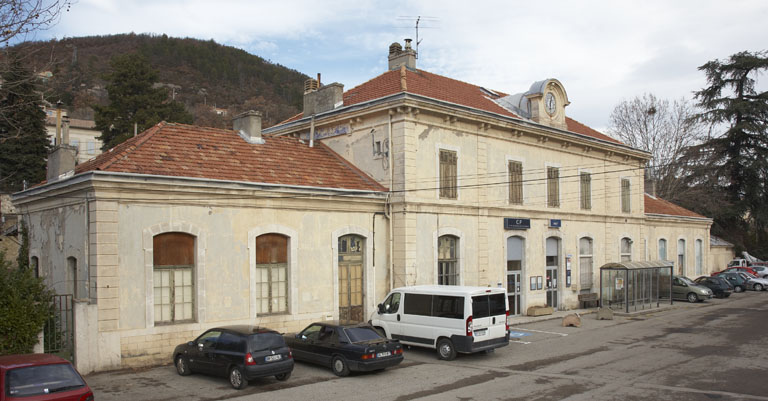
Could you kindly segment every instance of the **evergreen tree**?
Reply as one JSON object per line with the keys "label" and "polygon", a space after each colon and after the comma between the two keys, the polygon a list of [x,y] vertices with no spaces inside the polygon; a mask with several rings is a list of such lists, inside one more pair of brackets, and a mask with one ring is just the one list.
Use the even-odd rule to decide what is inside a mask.
{"label": "evergreen tree", "polygon": [[99,137],[104,143],[102,150],[107,150],[133,136],[135,124],[137,132],[141,132],[162,121],[185,123],[192,123],[192,116],[187,112],[182,104],[168,99],[167,91],[163,88],[152,87],[158,80],[157,72],[152,69],[147,59],[137,53],[114,57],[111,61],[112,72],[104,78],[110,83],[106,86],[110,103],[106,106],[95,106],[95,118],[96,126],[103,134]]}
{"label": "evergreen tree", "polygon": [[704,111],[696,116],[699,120],[711,124],[714,129],[724,127],[725,131],[722,135],[708,140],[699,146],[692,148],[694,159],[706,158],[709,171],[707,175],[697,174],[696,181],[708,184],[726,195],[725,202],[732,206],[727,210],[723,210],[715,219],[717,225],[719,216],[729,221],[728,225],[746,229],[748,234],[742,238],[742,245],[762,258],[768,257],[765,245],[768,240],[768,156],[768,91],[757,92],[755,79],[759,74],[768,70],[768,52],[751,52],[745,51],[733,55],[725,61],[713,60],[698,68],[706,73],[708,86],[695,94],[699,107]]}
{"label": "evergreen tree", "polygon": [[0,189],[11,192],[22,190],[24,181],[34,184],[43,181],[46,175],[46,159],[50,146],[45,125],[45,115],[41,107],[41,95],[36,90],[34,75],[23,66],[19,58],[13,53],[9,53],[2,77],[2,85],[0,89],[0,145]]}

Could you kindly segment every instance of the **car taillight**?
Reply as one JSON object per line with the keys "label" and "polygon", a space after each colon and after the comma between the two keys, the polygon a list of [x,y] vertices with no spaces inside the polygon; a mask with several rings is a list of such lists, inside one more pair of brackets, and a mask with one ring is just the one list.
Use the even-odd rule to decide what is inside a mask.
{"label": "car taillight", "polygon": [[362,359],[365,360],[373,359],[377,356],[376,355],[375,353],[371,353],[369,354],[364,354],[362,355]]}
{"label": "car taillight", "polygon": [[288,356],[289,359],[292,359],[293,358],[292,353],[292,351],[289,351]]}
{"label": "car taillight", "polygon": [[472,336],[472,323],[473,317],[471,316],[469,316],[466,321],[466,335],[468,336]]}
{"label": "car taillight", "polygon": [[92,392],[89,392],[82,396],[81,395],[80,401],[94,401],[94,396]]}
{"label": "car taillight", "polygon": [[510,327],[509,329],[509,310],[507,310],[505,316],[505,327],[506,331],[509,331]]}
{"label": "car taillight", "polygon": [[254,365],[256,365],[256,363],[254,359],[250,353],[247,353],[245,357],[245,364],[249,366]]}
{"label": "car taillight", "polygon": [[394,350],[393,354],[398,355],[403,353],[403,349],[401,348],[399,348]]}

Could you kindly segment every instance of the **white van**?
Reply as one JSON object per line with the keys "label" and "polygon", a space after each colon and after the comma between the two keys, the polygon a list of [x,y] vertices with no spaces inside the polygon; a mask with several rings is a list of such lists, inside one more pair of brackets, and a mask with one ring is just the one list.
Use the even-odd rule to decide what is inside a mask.
{"label": "white van", "polygon": [[388,338],[400,340],[404,344],[435,348],[440,359],[452,360],[458,352],[467,353],[492,350],[509,344],[509,328],[507,324],[508,308],[506,289],[501,288],[433,285],[396,288],[391,291],[384,302],[378,305],[378,311],[372,315],[371,324],[384,332]]}

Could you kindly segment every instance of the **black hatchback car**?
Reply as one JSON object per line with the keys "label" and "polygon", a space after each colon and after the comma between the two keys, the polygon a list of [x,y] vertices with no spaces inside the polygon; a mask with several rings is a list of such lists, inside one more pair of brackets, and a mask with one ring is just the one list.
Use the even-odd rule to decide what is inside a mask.
{"label": "black hatchback car", "polygon": [[714,297],[719,298],[725,298],[730,296],[732,292],[732,286],[728,283],[726,279],[718,276],[711,277],[707,276],[701,276],[694,280],[695,283],[706,287],[712,290]]}
{"label": "black hatchback car", "polygon": [[231,385],[236,389],[241,389],[247,386],[249,380],[261,377],[272,376],[281,381],[287,380],[291,375],[294,365],[293,355],[280,333],[267,328],[243,325],[213,328],[205,332],[193,341],[176,346],[173,355],[173,360],[179,375],[185,376],[195,372],[228,377]]}
{"label": "black hatchback car", "polygon": [[371,371],[380,370],[397,365],[403,360],[403,349],[398,340],[390,340],[381,336],[371,325],[359,323],[342,323],[329,321],[314,323],[310,325],[298,334],[286,336],[286,341],[292,349],[297,360],[309,362],[329,367],[338,376],[346,376],[352,371]]}

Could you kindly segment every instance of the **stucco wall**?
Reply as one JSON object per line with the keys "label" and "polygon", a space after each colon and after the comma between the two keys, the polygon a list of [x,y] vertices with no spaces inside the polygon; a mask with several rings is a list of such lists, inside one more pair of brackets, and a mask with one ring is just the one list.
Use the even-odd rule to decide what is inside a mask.
{"label": "stucco wall", "polygon": [[732,261],[735,257],[734,246],[710,246],[710,258],[709,263],[710,271],[713,272],[721,271],[727,267],[728,263]]}

